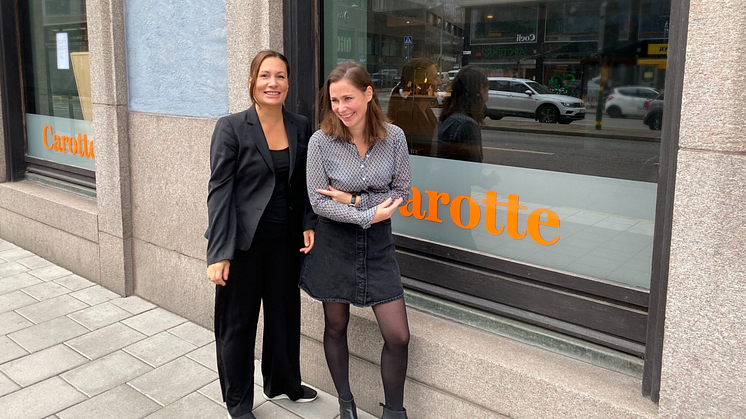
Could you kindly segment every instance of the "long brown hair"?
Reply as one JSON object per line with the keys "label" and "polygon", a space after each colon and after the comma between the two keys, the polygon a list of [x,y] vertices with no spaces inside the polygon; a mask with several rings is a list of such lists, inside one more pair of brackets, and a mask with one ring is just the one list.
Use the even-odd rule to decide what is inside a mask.
{"label": "long brown hair", "polygon": [[337,137],[349,142],[353,140],[352,135],[332,109],[329,88],[331,84],[345,79],[353,86],[364,93],[369,86],[373,91],[373,95],[367,106],[366,116],[366,122],[363,133],[365,140],[369,145],[387,137],[386,124],[388,120],[381,109],[370,74],[363,66],[355,62],[344,62],[335,67],[330,73],[319,95],[317,106],[319,110],[320,129],[327,135]]}
{"label": "long brown hair", "polygon": [[455,113],[462,113],[467,115],[482,125],[485,114],[485,104],[481,94],[483,88],[489,88],[489,83],[488,79],[482,70],[478,67],[467,65],[460,70],[455,77],[452,84],[452,91],[450,96],[445,102],[439,120],[444,121],[450,116]]}
{"label": "long brown hair", "polygon": [[289,63],[286,57],[282,53],[269,49],[259,52],[253,59],[250,65],[250,78],[252,82],[249,87],[249,94],[252,102],[256,107],[257,103],[254,93],[254,84],[258,77],[258,75],[261,65],[266,58],[277,58],[283,61],[286,67],[286,73],[289,78],[290,68]]}

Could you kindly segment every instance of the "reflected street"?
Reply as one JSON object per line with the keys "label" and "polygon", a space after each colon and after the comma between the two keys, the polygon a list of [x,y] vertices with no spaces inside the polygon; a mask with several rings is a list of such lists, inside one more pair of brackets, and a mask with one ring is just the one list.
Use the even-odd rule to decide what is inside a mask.
{"label": "reflected street", "polygon": [[482,129],[482,138],[485,163],[589,175],[652,182],[657,182],[658,160],[660,144],[656,142],[650,142],[541,134],[529,134]]}

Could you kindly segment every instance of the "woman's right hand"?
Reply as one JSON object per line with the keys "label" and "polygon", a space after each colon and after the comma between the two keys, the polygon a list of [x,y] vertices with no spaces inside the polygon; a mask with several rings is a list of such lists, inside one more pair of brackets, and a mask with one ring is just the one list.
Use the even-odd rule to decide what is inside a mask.
{"label": "woman's right hand", "polygon": [[208,279],[217,285],[225,286],[229,275],[230,264],[230,260],[226,259],[217,262],[212,264],[207,267],[207,275]]}
{"label": "woman's right hand", "polygon": [[371,222],[373,224],[389,219],[398,208],[403,201],[403,198],[398,198],[392,202],[392,198],[388,198],[387,200],[380,204],[376,207],[376,211]]}

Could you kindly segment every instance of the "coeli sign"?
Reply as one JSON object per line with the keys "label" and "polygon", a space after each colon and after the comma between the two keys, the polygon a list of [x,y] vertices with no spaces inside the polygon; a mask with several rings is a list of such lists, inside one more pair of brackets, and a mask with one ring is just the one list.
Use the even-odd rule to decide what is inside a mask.
{"label": "coeli sign", "polygon": [[[530,213],[525,225],[519,225],[519,210],[524,210],[528,208],[520,204],[519,195],[509,194],[506,202],[500,202],[496,192],[487,190],[485,199],[479,201],[485,205],[483,215],[481,206],[476,200],[468,196],[460,196],[452,197],[446,193],[428,190],[424,191],[427,198],[427,208],[423,208],[422,194],[419,189],[412,187],[412,198],[403,206],[399,208],[400,215],[437,223],[443,223],[442,218],[448,217],[441,214],[440,209],[440,204],[448,206],[448,214],[455,225],[463,229],[473,229],[478,225],[484,215],[486,230],[493,235],[508,234],[512,239],[521,240],[528,236],[534,241],[542,245],[552,245],[560,239],[556,232],[546,232],[550,228],[560,228],[559,216],[549,209],[538,208]],[[507,209],[507,214],[505,218],[498,219],[498,207],[503,207]],[[545,236],[542,235],[541,227],[545,227]],[[466,224],[462,221],[466,214]],[[468,211],[465,215],[463,206]]]}

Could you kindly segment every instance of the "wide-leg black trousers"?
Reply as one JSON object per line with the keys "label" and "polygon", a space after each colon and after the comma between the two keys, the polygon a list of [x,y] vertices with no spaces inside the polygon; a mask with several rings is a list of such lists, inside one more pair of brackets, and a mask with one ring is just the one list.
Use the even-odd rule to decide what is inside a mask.
{"label": "wide-leg black trousers", "polygon": [[294,400],[302,395],[299,360],[300,334],[300,298],[298,286],[299,266],[299,252],[286,238],[270,239],[255,238],[250,249],[246,251],[236,250],[230,265],[229,277],[225,286],[217,286],[215,304],[215,329],[218,371],[223,397],[232,416],[239,416],[250,412],[253,406],[254,376],[254,351],[260,303],[264,303],[264,329],[262,359],[261,365],[264,391],[268,396],[273,397],[284,393]]}

